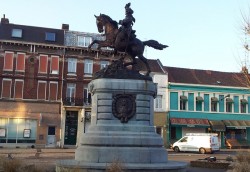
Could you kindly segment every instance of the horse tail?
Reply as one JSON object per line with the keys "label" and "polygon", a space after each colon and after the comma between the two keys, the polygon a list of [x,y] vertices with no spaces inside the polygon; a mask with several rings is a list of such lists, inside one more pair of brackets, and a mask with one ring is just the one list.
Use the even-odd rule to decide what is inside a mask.
{"label": "horse tail", "polygon": [[147,40],[149,41],[144,41],[143,44],[147,46],[151,47],[155,49],[162,50],[167,47],[169,46],[161,44],[157,41],[155,40]]}

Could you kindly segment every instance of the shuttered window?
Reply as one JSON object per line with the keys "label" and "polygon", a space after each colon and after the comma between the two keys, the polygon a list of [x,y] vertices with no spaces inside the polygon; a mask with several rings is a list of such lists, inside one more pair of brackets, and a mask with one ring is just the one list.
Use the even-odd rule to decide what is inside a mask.
{"label": "shuttered window", "polygon": [[59,57],[57,56],[52,56],[51,59],[51,73],[54,74],[58,74],[59,72]]}
{"label": "shuttered window", "polygon": [[50,82],[49,89],[49,100],[54,101],[52,100],[57,100],[58,87],[58,83],[56,82]]}
{"label": "shuttered window", "polygon": [[11,79],[3,79],[2,82],[2,98],[10,98],[11,96],[11,83],[12,83]]}
{"label": "shuttered window", "polygon": [[13,69],[13,61],[14,53],[12,52],[5,52],[4,63],[4,69],[2,70],[8,71],[12,71]]}
{"label": "shuttered window", "polygon": [[45,100],[46,98],[46,81],[38,81],[38,93],[37,93],[39,101],[40,100]]}
{"label": "shuttered window", "polygon": [[19,71],[24,71],[25,69],[25,54],[21,53],[19,53],[17,54],[16,63],[16,70]]}
{"label": "shuttered window", "polygon": [[15,83],[15,87],[14,98],[17,99],[22,99],[23,97],[23,82],[24,84],[23,80],[16,80]]}
{"label": "shuttered window", "polygon": [[40,55],[39,60],[39,73],[47,73],[48,58],[48,56],[46,55]]}

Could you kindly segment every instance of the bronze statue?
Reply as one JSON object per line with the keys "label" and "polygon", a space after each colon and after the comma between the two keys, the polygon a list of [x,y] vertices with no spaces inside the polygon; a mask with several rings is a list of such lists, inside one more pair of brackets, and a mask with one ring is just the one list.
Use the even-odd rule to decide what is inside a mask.
{"label": "bronze statue", "polygon": [[101,47],[107,47],[114,48],[115,52],[118,51],[127,53],[130,57],[131,57],[132,61],[124,64],[124,66],[134,65],[137,63],[135,57],[136,59],[136,56],[144,63],[147,69],[147,75],[146,73],[147,77],[151,71],[146,58],[143,55],[144,50],[145,46],[149,46],[156,49],[161,50],[169,46],[161,44],[155,40],[142,41],[135,37],[135,31],[132,30],[132,26],[135,21],[135,19],[132,14],[133,14],[133,10],[130,7],[130,3],[128,3],[125,7],[126,15],[125,19],[118,22],[122,25],[118,30],[118,23],[110,18],[108,15],[102,14],[98,16],[95,15],[98,29],[98,32],[101,33],[104,31],[104,35],[106,36],[106,40],[102,41],[103,40],[95,40],[90,44],[88,48],[90,49],[94,43],[98,44],[98,49],[99,51]]}
{"label": "bronze statue", "polygon": [[115,44],[117,44],[124,41],[128,41],[127,40],[126,38],[130,38],[131,39],[136,37],[134,33],[136,32],[133,30],[132,29],[133,24],[135,21],[135,19],[132,14],[133,14],[133,10],[130,7],[131,4],[129,2],[127,5],[126,3],[125,10],[125,17],[124,19],[119,21],[119,23],[121,26],[118,31],[115,42]]}

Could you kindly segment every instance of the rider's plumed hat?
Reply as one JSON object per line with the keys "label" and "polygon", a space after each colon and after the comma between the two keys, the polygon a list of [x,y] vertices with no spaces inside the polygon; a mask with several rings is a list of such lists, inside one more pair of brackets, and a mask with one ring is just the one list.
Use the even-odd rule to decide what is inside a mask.
{"label": "rider's plumed hat", "polygon": [[133,11],[130,7],[131,3],[129,3],[125,5],[125,9],[127,14],[133,14]]}

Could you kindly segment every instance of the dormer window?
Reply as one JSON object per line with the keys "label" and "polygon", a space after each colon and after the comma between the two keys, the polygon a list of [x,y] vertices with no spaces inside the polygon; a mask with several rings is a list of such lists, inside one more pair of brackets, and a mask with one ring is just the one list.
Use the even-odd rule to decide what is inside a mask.
{"label": "dormer window", "polygon": [[48,41],[55,41],[55,33],[50,32],[46,32],[45,35],[45,40]]}
{"label": "dormer window", "polygon": [[92,38],[88,36],[78,36],[77,41],[77,45],[83,47],[87,47],[91,44],[92,40]]}
{"label": "dormer window", "polygon": [[22,29],[12,29],[12,37],[17,38],[22,38]]}

